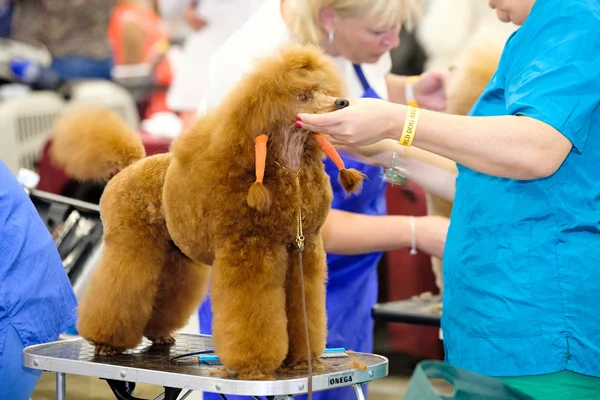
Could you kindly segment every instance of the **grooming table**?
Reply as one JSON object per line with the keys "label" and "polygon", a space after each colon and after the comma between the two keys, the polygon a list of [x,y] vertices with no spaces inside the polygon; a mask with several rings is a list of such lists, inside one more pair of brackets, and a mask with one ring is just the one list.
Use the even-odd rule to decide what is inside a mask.
{"label": "grooming table", "polygon": [[[107,380],[118,400],[136,399],[130,396],[132,383],[142,383],[163,386],[166,392],[156,399],[176,400],[183,389],[187,389],[189,394],[193,390],[218,393],[224,396],[231,395],[266,396],[270,399],[289,399],[296,395],[307,393],[308,381],[306,371],[281,373],[273,380],[249,381],[221,377],[219,373],[223,367],[199,364],[197,355],[170,361],[171,358],[188,353],[214,349],[211,336],[182,334],[175,336],[177,342],[172,346],[153,346],[145,339],[140,346],[123,354],[114,356],[94,356],[94,349],[86,340],[78,338],[27,347],[24,351],[24,365],[30,368],[52,372],[56,372],[57,400],[66,400],[66,374],[92,376]],[[322,359],[325,370],[313,372],[313,392],[328,390],[346,386],[353,386],[357,400],[364,400],[361,384],[387,376],[388,372],[388,360],[383,356],[361,353],[349,353],[367,366],[366,370],[351,369],[349,357]]]}
{"label": "grooming table", "polygon": [[440,327],[440,323],[441,313],[437,310],[432,309],[442,301],[439,295],[429,297],[416,297],[411,299],[378,304],[375,305],[372,310],[372,315],[375,320],[387,322],[404,323],[408,324]]}

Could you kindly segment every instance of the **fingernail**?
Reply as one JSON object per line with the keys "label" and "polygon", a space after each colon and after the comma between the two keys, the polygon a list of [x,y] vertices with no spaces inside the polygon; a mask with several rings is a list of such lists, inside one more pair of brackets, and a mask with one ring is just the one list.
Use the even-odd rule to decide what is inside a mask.
{"label": "fingernail", "polygon": [[297,115],[296,118],[297,121],[301,121],[301,117]]}
{"label": "fingernail", "polygon": [[296,128],[302,128],[302,124],[299,122],[298,121],[295,125]]}

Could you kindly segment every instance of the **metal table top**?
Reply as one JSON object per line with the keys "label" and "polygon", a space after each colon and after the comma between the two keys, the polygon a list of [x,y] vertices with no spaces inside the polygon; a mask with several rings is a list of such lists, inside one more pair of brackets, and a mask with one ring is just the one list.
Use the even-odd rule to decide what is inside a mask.
{"label": "metal table top", "polygon": [[[172,346],[156,347],[146,340],[134,349],[116,356],[95,356],[93,346],[81,338],[30,346],[24,350],[24,364],[30,368],[60,373],[90,376],[107,379],[150,384],[169,387],[221,393],[227,395],[275,396],[303,394],[307,392],[307,382],[306,371],[295,371],[278,374],[275,379],[259,381],[239,380],[234,377],[223,377],[222,366],[210,366],[199,364],[197,355],[169,362],[170,358],[186,353],[213,349],[212,336],[181,334],[175,335],[176,343]],[[323,359],[324,370],[313,372],[313,391],[320,391],[363,383],[388,376],[388,360],[383,356],[361,353],[350,353],[351,357]],[[366,370],[357,369],[351,365],[354,358],[367,366]]]}
{"label": "metal table top", "polygon": [[373,319],[388,322],[392,322],[421,325],[439,327],[440,325],[441,314],[439,310],[439,305],[441,302],[441,297],[438,295],[424,298],[417,297],[412,299],[376,304],[372,310]]}

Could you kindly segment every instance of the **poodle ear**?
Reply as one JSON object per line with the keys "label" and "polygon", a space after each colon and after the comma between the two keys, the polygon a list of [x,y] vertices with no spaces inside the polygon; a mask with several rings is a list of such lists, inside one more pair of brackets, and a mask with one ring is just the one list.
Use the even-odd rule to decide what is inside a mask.
{"label": "poodle ear", "polygon": [[340,172],[338,179],[339,182],[347,193],[353,193],[357,194],[360,193],[365,175],[356,169],[346,169],[343,161],[336,150],[322,133],[317,133],[313,135],[319,147],[334,163],[338,168]]}
{"label": "poodle ear", "polygon": [[278,103],[275,95],[269,89],[268,85],[265,85],[265,79],[259,75],[255,75],[261,79],[246,79],[232,94],[229,99],[228,105],[231,115],[231,120],[235,128],[235,132],[244,133],[245,139],[249,138],[253,140],[259,135],[267,130],[271,122],[275,120],[275,114],[273,109],[273,105]]}
{"label": "poodle ear", "polygon": [[260,212],[264,213],[268,212],[272,203],[272,198],[270,192],[263,184],[264,174],[266,161],[268,136],[265,133],[255,138],[255,156],[256,176],[256,180],[250,188],[247,198],[247,205]]}

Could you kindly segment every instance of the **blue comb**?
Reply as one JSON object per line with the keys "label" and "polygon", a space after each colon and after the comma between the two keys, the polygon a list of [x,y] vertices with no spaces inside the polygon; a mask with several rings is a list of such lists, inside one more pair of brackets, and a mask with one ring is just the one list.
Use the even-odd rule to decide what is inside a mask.
{"label": "blue comb", "polygon": [[[331,348],[329,349],[325,349],[324,353],[321,358],[336,358],[349,357],[344,348]],[[222,365],[219,356],[214,354],[209,355],[202,355],[198,357],[199,362],[206,365],[215,366]]]}
{"label": "blue comb", "polygon": [[212,365],[221,365],[221,362],[219,356],[215,355],[202,355],[198,357],[198,359],[201,364]]}
{"label": "blue comb", "polygon": [[348,355],[345,348],[328,348],[330,349],[325,349],[324,353],[321,358],[337,358],[348,357]]}

